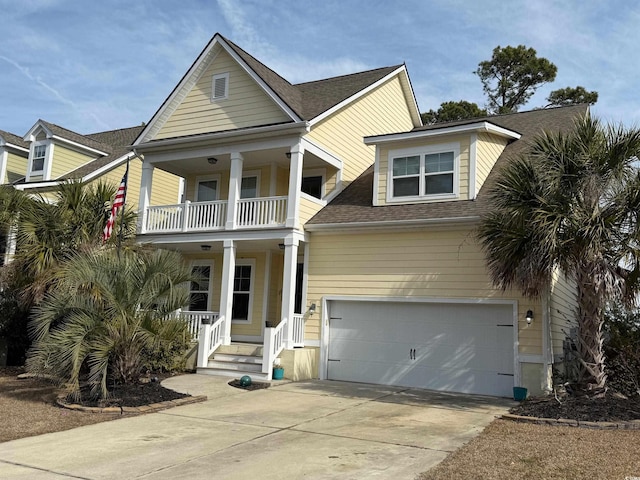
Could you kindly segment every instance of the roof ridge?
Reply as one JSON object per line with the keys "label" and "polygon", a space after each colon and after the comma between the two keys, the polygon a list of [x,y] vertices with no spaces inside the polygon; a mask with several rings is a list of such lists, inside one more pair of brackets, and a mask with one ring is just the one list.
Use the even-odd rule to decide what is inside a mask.
{"label": "roof ridge", "polygon": [[129,130],[137,128],[145,127],[147,125],[135,125],[137,126],[125,127],[119,128],[102,131],[89,133],[87,134],[83,134],[83,136],[88,136],[104,134],[112,132],[120,131],[125,130]]}
{"label": "roof ridge", "polygon": [[350,74],[339,75],[331,77],[293,84],[291,85],[295,87],[316,83],[323,82],[336,79],[341,79],[349,77],[373,72],[388,69],[395,69],[399,68],[405,64],[398,64],[394,65],[381,67],[349,73]]}

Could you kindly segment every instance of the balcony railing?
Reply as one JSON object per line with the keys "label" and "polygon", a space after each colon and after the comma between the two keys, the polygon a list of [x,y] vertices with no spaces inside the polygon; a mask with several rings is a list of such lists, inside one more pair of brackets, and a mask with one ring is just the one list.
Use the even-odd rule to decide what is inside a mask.
{"label": "balcony railing", "polygon": [[[227,220],[228,203],[225,199],[220,201],[198,202],[187,202],[180,204],[147,207],[146,220],[143,233],[171,233],[205,231],[224,230]],[[235,223],[238,228],[275,227],[284,226],[286,222],[287,208],[287,196],[280,197],[267,197],[239,200],[236,216]]]}

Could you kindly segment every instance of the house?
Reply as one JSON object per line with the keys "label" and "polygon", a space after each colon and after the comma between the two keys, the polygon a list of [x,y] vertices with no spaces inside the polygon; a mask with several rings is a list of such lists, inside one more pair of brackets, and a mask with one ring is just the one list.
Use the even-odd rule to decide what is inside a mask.
{"label": "house", "polygon": [[[101,182],[118,186],[130,162],[129,184],[136,187],[128,189],[127,204],[137,207],[142,163],[131,149],[131,144],[142,130],[142,126],[114,130],[83,135],[43,120],[38,120],[22,138],[0,131],[0,173],[4,183],[30,194],[39,194],[46,198],[50,196],[60,182],[71,180],[80,180],[89,184]],[[180,201],[182,193],[182,179],[168,173],[163,173],[156,178],[158,187],[151,201],[160,204]],[[4,260],[9,260],[14,247],[10,240]]]}
{"label": "house", "polygon": [[[553,362],[557,360],[573,301],[571,284],[560,276],[542,301],[525,300],[516,292],[502,292],[491,285],[482,253],[472,232],[481,214],[489,207],[486,192],[500,164],[523,149],[529,137],[542,129],[567,126],[584,108],[544,110],[424,128],[404,64],[293,85],[229,40],[216,33],[134,142],[133,151],[143,159],[139,209],[138,241],[181,251],[201,280],[192,282],[190,306],[184,311],[199,339],[198,372],[237,375],[242,372],[270,380],[274,360],[279,357],[289,379],[326,378],[494,395],[511,396],[512,386],[527,386],[533,393],[547,387]],[[158,173],[168,172],[184,178],[185,194],[182,203],[151,206]]]}

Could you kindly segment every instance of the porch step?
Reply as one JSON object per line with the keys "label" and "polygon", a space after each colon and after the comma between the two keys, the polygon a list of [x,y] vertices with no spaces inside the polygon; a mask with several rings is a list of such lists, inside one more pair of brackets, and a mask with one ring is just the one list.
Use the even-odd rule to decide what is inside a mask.
{"label": "porch step", "polygon": [[253,356],[263,358],[263,345],[255,343],[233,343],[229,345],[222,345],[216,350],[215,354],[228,354],[232,355]]}
{"label": "porch step", "polygon": [[213,361],[228,362],[232,362],[244,364],[262,364],[262,360],[263,360],[261,356],[245,355],[230,354],[224,353],[219,353],[219,351],[216,351],[213,356],[213,359],[210,359],[209,362]]}
{"label": "porch step", "polygon": [[226,370],[230,370],[238,372],[247,373],[262,372],[262,363],[248,363],[228,361],[223,361],[209,360],[207,366],[209,368],[214,368]]}
{"label": "porch step", "polygon": [[211,375],[222,376],[239,379],[242,375],[249,375],[253,381],[267,382],[268,380],[267,374],[259,372],[243,372],[235,370],[231,370],[216,368],[202,367],[197,369],[197,374],[206,374]]}

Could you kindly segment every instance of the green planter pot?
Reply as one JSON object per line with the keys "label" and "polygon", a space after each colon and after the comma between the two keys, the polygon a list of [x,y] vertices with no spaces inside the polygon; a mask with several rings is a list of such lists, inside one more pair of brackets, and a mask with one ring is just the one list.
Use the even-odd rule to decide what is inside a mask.
{"label": "green planter pot", "polygon": [[282,380],[284,377],[284,369],[282,368],[274,367],[273,372],[273,377],[272,375],[273,380]]}
{"label": "green planter pot", "polygon": [[521,387],[513,387],[513,396],[514,400],[519,401],[523,401],[527,398],[527,394],[528,392],[527,388]]}

